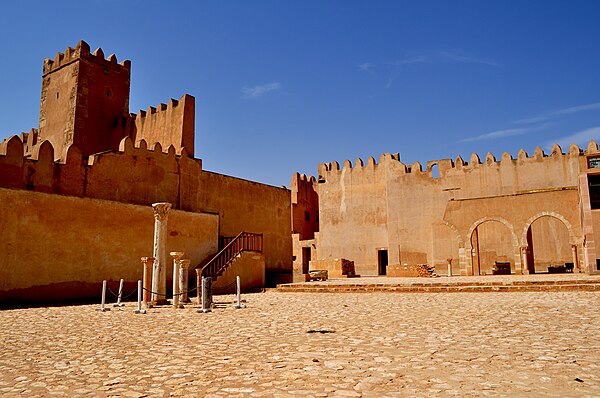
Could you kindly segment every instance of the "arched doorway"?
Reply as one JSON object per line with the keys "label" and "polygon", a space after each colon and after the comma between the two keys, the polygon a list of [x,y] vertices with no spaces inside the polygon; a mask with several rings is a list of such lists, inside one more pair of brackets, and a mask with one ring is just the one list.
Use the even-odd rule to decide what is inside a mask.
{"label": "arched doorway", "polygon": [[547,273],[550,267],[559,267],[566,266],[566,268],[571,270],[577,265],[573,263],[573,251],[570,236],[569,226],[560,218],[554,215],[546,214],[538,217],[529,223],[526,236],[527,248],[527,266],[530,273]]}
{"label": "arched doorway", "polygon": [[512,231],[506,223],[493,219],[481,221],[473,230],[470,237],[470,241],[472,249],[472,259],[473,275],[492,275],[494,266],[496,262],[510,263],[510,269],[511,273],[516,273],[521,270],[515,269],[515,238]]}

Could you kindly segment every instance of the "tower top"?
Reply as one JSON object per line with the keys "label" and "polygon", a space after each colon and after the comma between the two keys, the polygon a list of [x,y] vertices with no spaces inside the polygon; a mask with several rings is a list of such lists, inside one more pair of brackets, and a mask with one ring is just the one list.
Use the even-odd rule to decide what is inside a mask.
{"label": "tower top", "polygon": [[125,60],[119,63],[118,64],[116,55],[112,54],[105,59],[104,54],[101,48],[96,49],[93,53],[90,51],[90,47],[88,43],[82,40],[77,43],[76,48],[67,47],[64,53],[58,51],[54,59],[45,58],[43,66],[43,77],[66,66],[78,60],[82,59],[90,61],[112,69],[122,69],[129,72],[131,68],[131,64],[130,60]]}

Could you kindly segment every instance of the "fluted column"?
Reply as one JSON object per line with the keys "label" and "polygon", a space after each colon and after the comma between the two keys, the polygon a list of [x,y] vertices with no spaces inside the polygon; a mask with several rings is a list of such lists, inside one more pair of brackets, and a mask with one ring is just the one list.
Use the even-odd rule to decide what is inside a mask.
{"label": "fluted column", "polygon": [[168,213],[171,207],[171,203],[156,203],[152,205],[154,212],[155,223],[154,236],[154,257],[152,283],[152,304],[166,304],[166,278],[167,256],[167,251],[166,247],[168,232],[167,225],[168,217]]}

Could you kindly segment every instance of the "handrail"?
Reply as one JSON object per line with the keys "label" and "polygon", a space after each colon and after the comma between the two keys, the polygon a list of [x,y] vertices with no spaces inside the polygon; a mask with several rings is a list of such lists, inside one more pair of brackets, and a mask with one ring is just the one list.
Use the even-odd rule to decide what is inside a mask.
{"label": "handrail", "polygon": [[224,271],[237,255],[245,251],[255,251],[262,252],[262,234],[250,233],[243,231],[228,242],[226,246],[222,249],[206,264],[202,268],[200,274],[203,276],[217,277]]}

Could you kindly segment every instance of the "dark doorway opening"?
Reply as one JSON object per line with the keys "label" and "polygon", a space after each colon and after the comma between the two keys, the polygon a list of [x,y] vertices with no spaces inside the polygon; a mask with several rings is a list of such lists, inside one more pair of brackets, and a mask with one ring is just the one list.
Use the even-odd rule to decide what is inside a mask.
{"label": "dark doorway opening", "polygon": [[309,264],[311,260],[311,248],[309,247],[303,247],[302,250],[302,273],[304,274],[308,274],[309,272]]}
{"label": "dark doorway opening", "polygon": [[378,275],[386,275],[387,273],[388,257],[388,253],[387,249],[379,249],[378,252]]}

